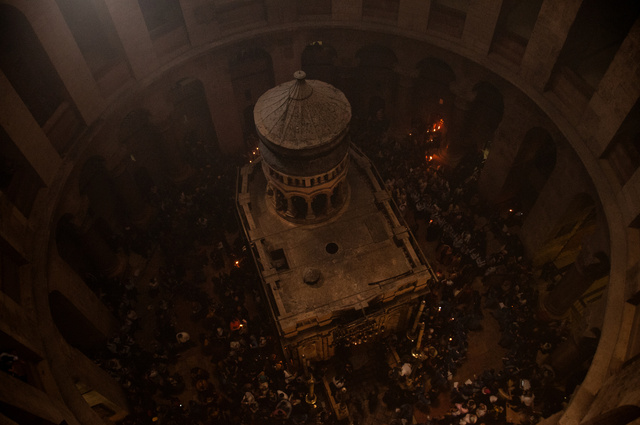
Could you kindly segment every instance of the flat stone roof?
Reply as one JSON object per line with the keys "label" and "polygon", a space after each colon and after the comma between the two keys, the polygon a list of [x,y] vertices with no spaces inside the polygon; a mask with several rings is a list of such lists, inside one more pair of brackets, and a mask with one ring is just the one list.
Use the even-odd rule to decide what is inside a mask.
{"label": "flat stone roof", "polygon": [[[410,237],[405,228],[389,217],[381,199],[389,200],[388,193],[380,187],[374,189],[369,175],[352,156],[350,167],[347,177],[350,193],[347,203],[337,217],[317,225],[297,225],[287,222],[270,209],[265,194],[266,180],[259,165],[255,167],[247,187],[250,197],[250,237],[256,244],[261,262],[265,268],[263,275],[278,305],[277,318],[283,329],[289,329],[304,320],[329,316],[335,312],[365,307],[373,299],[417,279],[425,283],[429,276],[425,264],[415,264],[415,252],[412,260],[402,239]],[[270,253],[278,250],[283,250],[288,265],[287,269],[276,270]],[[304,276],[311,269],[319,270],[322,277],[317,284],[310,285],[304,282]]]}

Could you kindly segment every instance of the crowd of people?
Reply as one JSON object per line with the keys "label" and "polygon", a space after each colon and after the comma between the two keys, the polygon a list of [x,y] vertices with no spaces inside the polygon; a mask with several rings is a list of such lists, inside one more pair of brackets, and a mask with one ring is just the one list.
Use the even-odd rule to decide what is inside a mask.
{"label": "crowd of people", "polygon": [[[88,283],[121,321],[120,333],[111,337],[104,348],[93,353],[94,360],[120,383],[129,399],[131,413],[119,425],[170,424],[238,424],[329,423],[332,411],[305,402],[309,377],[287,365],[276,341],[268,313],[263,303],[259,276],[239,230],[234,204],[237,166],[243,164],[243,159],[224,158],[197,142],[188,158],[192,172],[190,178],[179,185],[152,188],[146,201],[153,206],[157,214],[146,229],[124,224],[120,237],[111,241],[113,247],[128,255],[135,255],[143,259],[143,264],[157,264],[157,269],[131,268],[122,276],[109,279],[96,273],[87,275]],[[195,354],[204,361],[186,374],[180,372],[179,364],[189,350],[200,350]],[[188,306],[189,315],[179,314],[180,306]],[[198,333],[184,331],[187,326]]]}
{"label": "crowd of people", "polygon": [[[567,395],[556,382],[554,370],[541,360],[568,336],[567,322],[541,321],[536,314],[538,292],[535,280],[540,277],[524,257],[524,251],[516,232],[523,215],[514,208],[503,211],[482,204],[477,192],[477,182],[485,159],[482,152],[469,154],[455,169],[445,167],[435,155],[439,147],[439,135],[413,132],[403,139],[389,137],[378,129],[385,126],[367,126],[371,130],[362,134],[360,147],[374,162],[399,208],[415,223],[413,231],[421,221],[426,227],[426,241],[436,244],[435,257],[429,259],[436,270],[436,279],[431,283],[430,292],[424,299],[426,306],[420,320],[426,324],[423,346],[416,352],[415,343],[401,338],[391,343],[404,360],[391,374],[393,378],[387,397],[391,407],[400,408],[408,403],[427,413],[434,404],[438,404],[441,392],[449,393],[452,406],[449,412],[439,417],[427,416],[425,424],[501,424],[510,423],[533,424],[561,409]],[[461,383],[453,381],[457,370],[466,359],[468,333],[481,330],[484,315],[489,313],[498,321],[502,337],[498,344],[506,350],[501,370],[478,371],[474,378]],[[489,252],[487,242],[490,237],[498,248]]]}
{"label": "crowd of people", "polygon": [[[158,213],[147,229],[124,225],[119,248],[147,259],[160,258],[159,266],[152,276],[134,268],[115,281],[92,275],[90,283],[121,320],[122,327],[94,357],[123,387],[129,399],[131,413],[120,425],[165,424],[324,424],[339,423],[319,385],[316,390],[319,403],[308,403],[309,379],[331,381],[334,400],[352,408],[349,420],[357,424],[367,416],[366,409],[354,409],[354,402],[368,399],[369,413],[388,408],[392,424],[410,424],[418,410],[425,424],[505,424],[517,417],[517,423],[532,424],[560,409],[565,395],[556,385],[553,370],[537,361],[539,356],[548,354],[567,336],[563,322],[542,323],[536,316],[537,293],[534,283],[536,274],[523,256],[523,250],[514,228],[521,218],[517,211],[495,212],[482,204],[475,187],[483,162],[482,154],[471,156],[452,171],[433,159],[438,140],[431,135],[427,141],[418,134],[398,140],[387,136],[384,125],[376,122],[363,128],[352,138],[374,163],[413,231],[424,225],[424,241],[437,245],[434,258],[429,258],[436,274],[423,301],[421,347],[403,335],[388,336],[381,345],[397,353],[400,363],[380,368],[375,391],[365,395],[350,392],[350,364],[339,358],[339,366],[309,365],[309,371],[292,367],[280,351],[261,292],[259,276],[239,228],[234,205],[236,168],[243,161],[227,159],[195,142],[188,160],[194,173],[184,183],[153,188],[146,199]],[[506,350],[502,369],[481,371],[463,383],[455,381],[456,372],[466,360],[469,332],[481,331],[484,315],[493,314],[503,334],[499,344]],[[183,374],[176,366],[188,350],[197,350],[206,362]],[[197,335],[186,332],[176,305],[189,305],[189,327],[199,329]],[[451,407],[445,415],[430,415],[443,401],[442,393]],[[487,252],[487,238],[498,240],[500,249]]]}

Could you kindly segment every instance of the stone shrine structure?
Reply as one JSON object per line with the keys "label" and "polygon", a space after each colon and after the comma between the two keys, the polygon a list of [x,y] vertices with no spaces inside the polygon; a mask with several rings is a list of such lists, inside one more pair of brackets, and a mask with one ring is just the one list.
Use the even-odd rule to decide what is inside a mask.
{"label": "stone shrine structure", "polygon": [[254,111],[256,126],[259,136],[263,171],[268,181],[267,195],[276,212],[289,221],[308,224],[325,220],[333,216],[343,206],[347,193],[345,182],[349,159],[347,151],[349,147],[348,126],[351,116],[351,108],[344,94],[330,85],[317,80],[305,81],[306,74],[302,71],[294,73],[295,80],[270,90],[258,100]]}
{"label": "stone shrine structure", "polygon": [[336,344],[358,345],[406,327],[418,304],[415,300],[427,291],[427,282],[433,274],[414,237],[403,222],[395,205],[369,160],[349,144],[348,129],[352,109],[343,94],[329,84],[315,80],[306,81],[304,71],[294,73],[295,80],[281,84],[262,95],[256,104],[254,112],[262,157],[242,168],[238,206],[242,223],[259,268],[274,320],[280,334],[285,354],[291,359],[326,360],[333,356]]}

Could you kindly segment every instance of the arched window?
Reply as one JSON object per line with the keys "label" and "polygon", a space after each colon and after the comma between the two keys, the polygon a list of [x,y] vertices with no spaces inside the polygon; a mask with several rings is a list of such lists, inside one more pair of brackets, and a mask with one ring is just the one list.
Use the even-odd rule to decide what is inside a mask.
{"label": "arched window", "polygon": [[326,194],[319,194],[313,198],[312,207],[313,213],[317,216],[325,215],[327,213],[328,199]]}
{"label": "arched window", "polygon": [[307,214],[308,209],[308,205],[306,200],[299,196],[293,196],[291,199],[293,210],[292,212],[295,219],[305,219]]}

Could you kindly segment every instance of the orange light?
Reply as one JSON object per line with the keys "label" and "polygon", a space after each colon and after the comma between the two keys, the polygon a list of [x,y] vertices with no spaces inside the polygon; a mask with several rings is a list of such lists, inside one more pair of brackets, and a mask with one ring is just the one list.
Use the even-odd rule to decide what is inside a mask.
{"label": "orange light", "polygon": [[239,267],[239,262],[237,259],[235,262],[235,266],[238,267]]}

